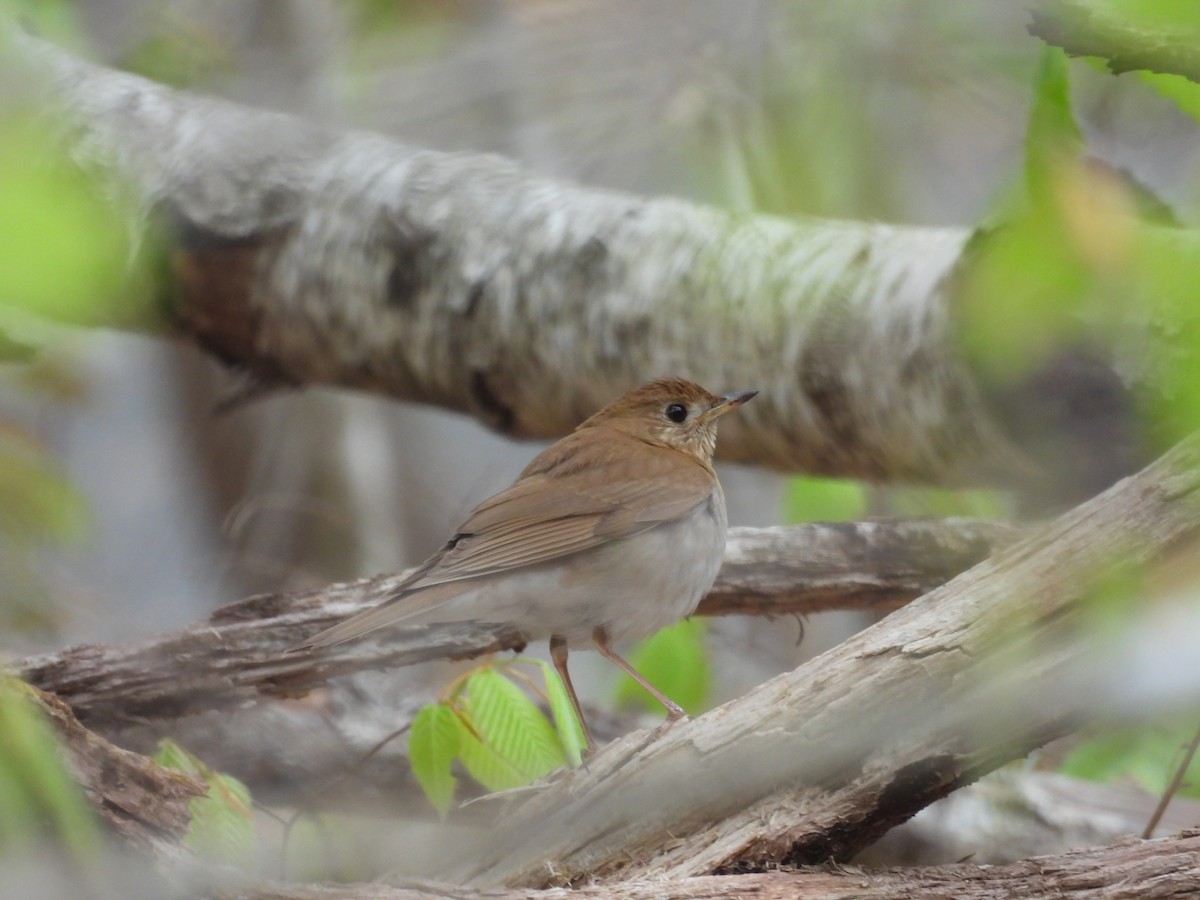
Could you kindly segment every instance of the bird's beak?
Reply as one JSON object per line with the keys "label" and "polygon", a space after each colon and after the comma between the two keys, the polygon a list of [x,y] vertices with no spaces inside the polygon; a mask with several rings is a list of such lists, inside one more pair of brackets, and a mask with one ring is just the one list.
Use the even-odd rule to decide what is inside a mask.
{"label": "bird's beak", "polygon": [[724,395],[706,411],[702,413],[701,419],[706,420],[718,417],[742,405],[758,394],[758,390],[747,390],[728,393]]}

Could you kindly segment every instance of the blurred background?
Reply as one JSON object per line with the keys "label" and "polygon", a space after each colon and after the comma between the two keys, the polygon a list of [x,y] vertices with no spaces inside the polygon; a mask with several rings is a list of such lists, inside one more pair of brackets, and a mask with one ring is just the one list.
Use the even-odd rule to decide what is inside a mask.
{"label": "blurred background", "polygon": [[[1027,110],[1040,44],[1026,34],[1027,14],[1017,6],[978,0],[867,0],[853,4],[716,0],[504,2],[477,0],[204,3],[95,0],[11,5],[33,28],[89,57],[169,83],[338,125],[380,131],[425,148],[503,153],[537,172],[649,195],[672,195],[738,210],[969,227],[985,219],[1019,175]],[[476,502],[508,483],[539,447],[503,440],[461,416],[328,389],[279,394],[219,416],[213,408],[237,388],[236,379],[193,349],[129,333],[56,333],[31,362],[0,366],[0,427],[47,466],[45,496],[11,500],[0,611],[7,648],[134,638],[195,621],[228,599],[402,569],[433,551]],[[1091,152],[1131,172],[1186,218],[1196,205],[1196,123],[1159,98],[1081,63],[1072,66],[1077,107]],[[807,484],[725,467],[732,524],[760,524],[897,511],[896,501],[852,486]],[[993,498],[908,495],[899,512],[1003,511]],[[800,653],[819,646],[824,628],[835,638],[855,623],[817,621]]]}
{"label": "blurred background", "polygon": [[[1020,177],[1031,88],[1042,45],[1027,34],[1022,6],[985,0],[777,0],[435,0],[330,2],[95,0],[6,4],[49,39],[87,57],[164,82],[341,126],[379,131],[424,148],[505,154],[535,172],[647,195],[670,195],[740,211],[972,227],[988,219]],[[402,569],[436,549],[474,504],[510,482],[541,446],[504,440],[463,416],[324,388],[273,395],[220,415],[214,408],[239,387],[236,378],[189,346],[129,333],[51,329],[30,358],[12,352],[0,370],[0,653],[14,655],[76,642],[129,640],[196,622],[222,603],[258,592],[289,590]],[[1200,168],[1196,122],[1128,76],[1111,77],[1085,62],[1071,63],[1074,107],[1090,151],[1152,189],[1184,222],[1195,220]],[[979,492],[894,491],[786,477],[726,466],[720,470],[735,526],[895,512],[1006,514],[1006,498]],[[857,615],[826,615],[808,622],[802,643],[795,621],[726,620],[709,625],[715,703],[835,642],[864,623]],[[616,679],[596,664],[588,696],[603,703]]]}

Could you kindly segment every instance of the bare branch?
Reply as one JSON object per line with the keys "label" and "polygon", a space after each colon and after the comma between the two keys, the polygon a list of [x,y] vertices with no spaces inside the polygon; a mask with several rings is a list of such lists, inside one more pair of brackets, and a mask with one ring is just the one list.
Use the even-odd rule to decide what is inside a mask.
{"label": "bare branch", "polygon": [[[524,638],[514,630],[480,625],[416,626],[313,654],[283,654],[285,649],[325,627],[386,597],[404,573],[298,593],[255,596],[216,611],[208,622],[136,644],[80,646],[18,662],[14,668],[25,679],[66,699],[84,721],[103,720],[106,728],[242,703],[266,693],[300,693],[342,673],[407,665],[442,658],[464,658],[524,646]],[[699,611],[705,615],[806,613],[839,608],[890,610],[985,558],[997,546],[1008,541],[1013,531],[1005,526],[966,520],[896,520],[732,530],[719,579]]]}

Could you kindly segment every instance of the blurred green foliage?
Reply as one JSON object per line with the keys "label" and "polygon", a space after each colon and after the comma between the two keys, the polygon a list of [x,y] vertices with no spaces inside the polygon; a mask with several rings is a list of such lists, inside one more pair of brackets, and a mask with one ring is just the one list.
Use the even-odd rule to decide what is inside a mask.
{"label": "blurred green foliage", "polygon": [[[1172,780],[1182,760],[1185,749],[1195,733],[1197,724],[1193,716],[1191,720],[1180,718],[1170,722],[1146,723],[1118,729],[1092,738],[1078,745],[1064,761],[1060,769],[1065,774],[1092,781],[1109,782],[1128,777],[1152,794],[1161,794]],[[1193,758],[1181,784],[1179,794],[1200,799],[1200,755]]]}
{"label": "blurred green foliage", "polygon": [[234,59],[226,37],[202,26],[196,22],[178,15],[172,16],[170,9],[159,12],[168,19],[143,41],[139,43],[117,61],[120,68],[151,79],[160,83],[181,88],[196,88],[215,83],[218,76],[230,74],[234,66]]}
{"label": "blurred green foliage", "polygon": [[60,847],[72,861],[87,861],[99,850],[101,839],[98,825],[80,790],[66,771],[52,731],[36,707],[30,689],[14,678],[0,674],[0,856],[44,850],[47,845]]}
{"label": "blurred green foliage", "polygon": [[1094,16],[1107,18],[1131,30],[1136,29],[1148,34],[1155,31],[1161,31],[1193,37],[1200,41],[1200,5],[1190,0],[1088,0],[1080,5]]}
{"label": "blurred green foliage", "polygon": [[1153,73],[1142,71],[1137,74],[1141,82],[1171,102],[1185,114],[1200,122],[1200,85],[1178,75]]}
{"label": "blurred green foliage", "polygon": [[[82,42],[77,20],[78,3],[73,0],[0,0],[0,15],[6,16],[30,32],[46,38],[63,47],[79,47]],[[0,26],[0,48],[6,37],[6,30]]]}
{"label": "blurred green foliage", "polygon": [[784,499],[784,520],[788,523],[846,521],[862,518],[866,512],[867,500],[865,488],[858,482],[848,480],[811,477],[798,477],[790,479]]}
{"label": "blurred green foliage", "polygon": [[[0,119],[0,219],[0,307],[38,317],[83,324],[106,323],[131,256],[127,221],[76,166],[61,156],[45,131],[29,116]],[[130,298],[121,297],[124,306]]]}
{"label": "blurred green foliage", "polygon": [[44,449],[29,435],[0,421],[0,539],[24,546],[50,541],[62,544],[77,543],[87,532],[87,509],[82,496],[48,459]]}
{"label": "blurred green foliage", "polygon": [[[44,400],[77,399],[82,393],[65,354],[46,350],[66,344],[60,324],[129,324],[145,319],[151,294],[134,263],[135,253],[129,217],[110,183],[102,188],[68,157],[45,115],[21,89],[29,85],[9,77],[21,67],[6,55],[0,42],[0,68],[10,88],[0,109],[0,310],[0,361],[7,391]],[[0,623],[11,629],[48,628],[54,620],[54,606],[44,589],[42,548],[75,543],[86,537],[88,521],[84,500],[54,462],[50,449],[33,432],[0,415]],[[72,31],[74,10],[71,4],[48,3],[33,12],[16,3],[16,14],[31,12],[33,25],[59,40]]]}
{"label": "blurred green foliage", "polygon": [[1193,230],[1163,227],[1162,205],[1124,173],[1088,156],[1071,110],[1067,61],[1059,50],[1047,49],[1037,78],[1026,143],[1024,186],[999,214],[996,222],[976,234],[961,275],[959,299],[961,347],[977,373],[992,384],[1013,384],[1064,351],[1079,350],[1104,354],[1139,390],[1146,442],[1162,450],[1200,425],[1200,379],[1195,376],[1200,347],[1200,307],[1196,294],[1200,278],[1200,241]]}
{"label": "blurred green foliage", "polygon": [[[1071,110],[1066,56],[1059,50],[1047,47],[1038,70],[1026,138],[1024,191],[1018,193],[999,214],[1000,222],[979,232],[971,248],[960,294],[961,346],[976,370],[993,382],[1009,383],[1042,365],[1049,357],[1078,339],[1082,326],[1080,316],[1085,298],[1096,293],[1101,274],[1076,240],[1071,215],[1090,218],[1093,212],[1110,217],[1120,211],[1102,208],[1084,209],[1091,189],[1104,187],[1084,170],[1083,149],[1078,127]],[[1119,241],[1124,235],[1097,234],[1090,237]]]}
{"label": "blurred green foliage", "polygon": [[47,631],[53,629],[56,605],[46,593],[39,570],[42,547],[77,544],[88,534],[88,510],[83,497],[68,479],[60,472],[50,456],[34,437],[0,419],[0,626],[9,631]]}
{"label": "blurred green foliage", "polygon": [[[690,714],[697,714],[705,708],[711,686],[711,673],[704,641],[708,626],[701,618],[689,618],[663,629],[634,646],[627,660],[650,683]],[[616,688],[616,703],[622,707],[640,707],[652,713],[664,714],[663,706],[629,676],[622,673]]]}
{"label": "blurred green foliage", "polygon": [[[432,805],[444,816],[453,805],[458,783],[452,767],[457,760],[487,791],[498,791],[525,785],[563,765],[579,765],[586,740],[558,674],[550,665],[539,660],[517,658],[506,662],[487,661],[454,682],[440,701],[420,709],[409,732],[408,754],[414,775]],[[549,706],[551,716],[548,720],[526,691],[530,690]],[[541,685],[528,677],[522,669],[532,667],[541,674]]]}

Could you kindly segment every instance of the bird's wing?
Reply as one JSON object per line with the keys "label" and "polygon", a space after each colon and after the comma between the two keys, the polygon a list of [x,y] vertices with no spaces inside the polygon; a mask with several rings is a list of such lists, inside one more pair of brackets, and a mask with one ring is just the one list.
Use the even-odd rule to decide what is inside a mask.
{"label": "bird's wing", "polygon": [[496,574],[517,568],[538,565],[633,535],[686,515],[709,500],[716,483],[711,470],[674,451],[630,439],[630,445],[616,448],[579,442],[579,447],[557,445],[556,464],[540,471],[532,465],[518,482],[477,507],[450,542],[402,587],[408,591],[450,581]]}
{"label": "bird's wing", "polygon": [[460,527],[454,537],[396,588],[395,594],[383,603],[313,637],[299,647],[321,646],[348,640],[378,628],[430,611],[471,587],[471,580],[546,563],[636,534],[685,515],[708,501],[717,483],[711,469],[673,450],[622,437],[601,444],[577,439],[578,431],[535,458],[515,484],[482,503]]}

